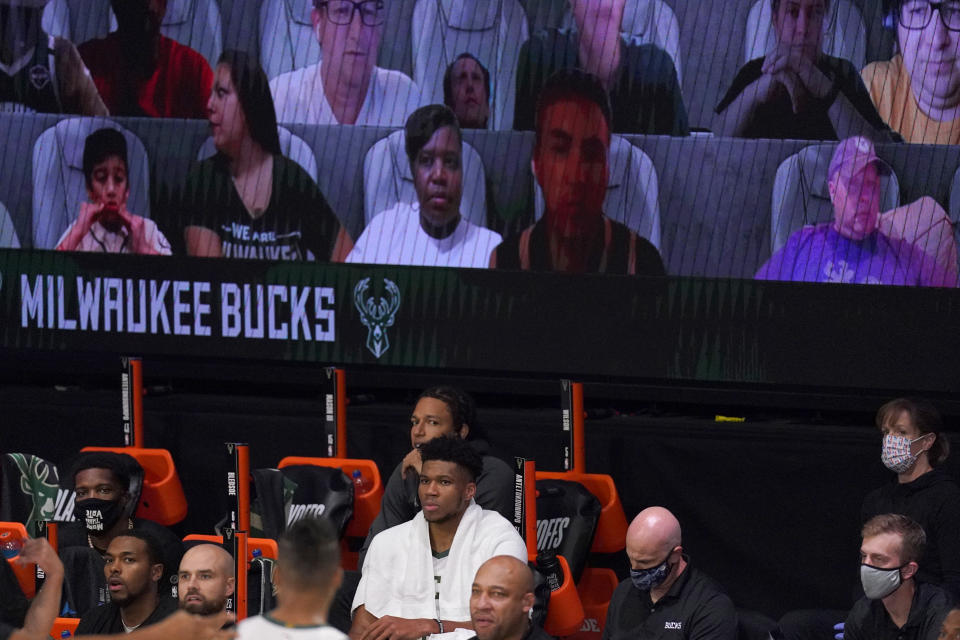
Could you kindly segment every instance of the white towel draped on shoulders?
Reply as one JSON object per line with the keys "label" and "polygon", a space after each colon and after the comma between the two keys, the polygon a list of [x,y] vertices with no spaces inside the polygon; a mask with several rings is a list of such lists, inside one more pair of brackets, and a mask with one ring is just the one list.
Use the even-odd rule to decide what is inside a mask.
{"label": "white towel draped on shoulders", "polygon": [[[377,618],[388,615],[409,619],[437,617],[433,562],[427,523],[421,511],[410,521],[385,530],[375,537],[365,558],[360,582],[352,606],[353,611],[361,605]],[[510,555],[526,563],[527,554],[524,542],[510,522],[494,511],[482,510],[472,499],[458,526],[442,576],[439,601],[440,619],[452,621],[466,621],[470,619],[469,602],[472,583],[477,570],[489,558],[500,555]]]}

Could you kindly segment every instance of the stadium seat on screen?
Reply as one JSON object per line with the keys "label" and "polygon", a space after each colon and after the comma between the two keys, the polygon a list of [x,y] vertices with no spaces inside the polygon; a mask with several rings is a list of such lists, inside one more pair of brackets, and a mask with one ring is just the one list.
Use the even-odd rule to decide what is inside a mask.
{"label": "stadium seat on screen", "polygon": [[[644,152],[619,135],[611,136],[608,185],[604,205],[604,213],[612,219],[625,225],[660,249],[661,235],[658,176],[651,160]],[[535,199],[535,214],[537,221],[542,217],[545,205],[541,188],[534,179]]]}
{"label": "stadium seat on screen", "polygon": [[528,37],[526,16],[518,0],[417,0],[412,24],[413,78],[421,90],[422,104],[443,103],[443,77],[447,67],[462,53],[470,52],[489,70],[491,83],[491,129],[512,129],[518,58],[521,46]]}
{"label": "stadium seat on screen", "polygon": [[[806,147],[782,162],[775,175],[772,198],[771,243],[771,254],[785,245],[790,235],[805,225],[812,225],[833,220],[834,214],[827,183],[827,172],[836,144],[821,144]],[[881,211],[888,211],[899,206],[899,185],[896,175],[892,173],[888,176],[881,178]]]}
{"label": "stadium seat on screen", "polygon": [[[864,67],[866,60],[866,30],[861,13],[852,0],[834,0],[830,4],[824,23],[823,51],[830,55],[848,60],[859,70]],[[749,13],[744,43],[745,61],[765,56],[774,47],[775,39],[772,23],[772,14],[769,0],[756,0]]]}
{"label": "stadium seat on screen", "polygon": [[[401,202],[413,203],[417,202],[412,173],[405,149],[405,135],[403,130],[399,130],[375,143],[366,153],[363,164],[364,194],[364,216],[365,224],[369,223],[375,215]],[[486,227],[487,221],[485,170],[480,156],[472,146],[463,142],[463,191],[460,210],[462,216],[475,225]]]}
{"label": "stadium seat on screen", "polygon": [[21,247],[20,242],[10,214],[6,207],[0,202],[0,248],[6,248],[17,249]]}
{"label": "stadium seat on screen", "polygon": [[[302,139],[294,135],[284,127],[278,127],[281,154],[294,161],[309,174],[316,183],[318,174],[316,158],[310,146]],[[197,160],[201,161],[214,156],[216,152],[212,136],[204,141],[197,155]]]}
{"label": "stadium seat on screen", "polygon": [[[161,27],[162,34],[199,52],[214,66],[223,48],[221,14],[216,0],[168,0],[166,12]],[[50,34],[65,37],[78,45],[89,40],[103,37],[118,27],[109,0],[50,0],[44,10],[42,22],[45,31]]]}
{"label": "stadium seat on screen", "polygon": [[951,184],[949,199],[949,218],[953,225],[954,235],[958,249],[958,254],[960,254],[960,168],[954,175]]}
{"label": "stadium seat on screen", "polygon": [[81,203],[88,201],[82,162],[85,139],[94,131],[104,127],[122,131],[127,143],[129,190],[128,210],[145,218],[150,218],[148,157],[142,141],[132,133],[109,119],[101,118],[69,118],[44,131],[34,143],[32,155],[33,170],[32,230],[34,247],[40,249],[53,249],[61,235],[78,216]]}
{"label": "stadium seat on screen", "polygon": [[311,13],[313,6],[313,0],[264,0],[260,7],[259,24],[260,58],[262,67],[270,80],[283,73],[314,64],[320,60],[321,54],[317,38],[312,28]]}
{"label": "stadium seat on screen", "polygon": [[[677,72],[678,80],[682,82],[679,40],[680,33],[679,22],[673,9],[663,0],[626,0],[621,29],[622,34],[644,44],[654,44],[665,50],[671,57]],[[573,17],[569,10],[569,0],[526,0],[524,4],[531,34],[550,28],[570,28],[574,26]]]}

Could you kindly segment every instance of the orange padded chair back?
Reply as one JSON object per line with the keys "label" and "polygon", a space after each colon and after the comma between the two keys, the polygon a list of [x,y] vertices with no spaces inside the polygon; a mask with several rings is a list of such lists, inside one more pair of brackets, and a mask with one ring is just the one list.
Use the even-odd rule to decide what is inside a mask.
{"label": "orange padded chair back", "polygon": [[[276,541],[270,538],[248,538],[247,541],[248,548],[247,561],[252,560],[254,551],[259,550],[262,557],[276,560],[278,556],[278,545]],[[215,544],[220,546],[224,545],[222,536],[195,534],[189,534],[183,538],[183,543],[194,542],[201,542]]]}
{"label": "orange padded chair back", "polygon": [[63,631],[68,631],[71,637],[75,635],[76,629],[80,621],[80,618],[73,618],[57,617],[54,622],[50,632],[50,637],[59,640],[62,636]]}
{"label": "orange padded chair back", "polygon": [[562,555],[557,555],[563,574],[563,583],[558,590],[551,592],[546,620],[543,627],[549,635],[556,637],[568,636],[578,631],[581,627],[585,617],[585,611],[569,566],[566,560]]}
{"label": "orange padded chair back", "polygon": [[[282,459],[277,466],[281,469],[288,466],[311,465],[341,469],[351,479],[355,470],[359,470],[367,486],[366,490],[358,495],[354,493],[353,515],[344,533],[347,538],[365,539],[374,520],[379,512],[384,488],[378,468],[372,460],[329,457],[311,457],[289,456]],[[357,570],[358,553],[344,544],[342,558],[343,568]]]}
{"label": "orange padded chair back", "polygon": [[144,470],[144,482],[139,504],[135,515],[165,526],[173,525],[184,519],[187,513],[187,502],[171,455],[168,450],[133,447],[85,447],[81,451],[106,451],[128,454],[137,460]]}
{"label": "orange padded chair back", "polygon": [[578,590],[582,601],[585,615],[584,623],[577,634],[572,634],[571,638],[578,640],[600,640],[605,624],[608,607],[614,591],[619,583],[616,573],[612,569],[587,567],[584,571],[578,586]]}
{"label": "orange padded chair back", "polygon": [[615,553],[625,549],[625,539],[628,523],[613,480],[610,475],[598,474],[580,473],[572,471],[564,472],[547,472],[538,470],[536,473],[537,479],[543,479],[566,480],[580,483],[598,499],[602,508],[590,552],[599,553]]}
{"label": "orange padded chair back", "polygon": [[[32,563],[22,566],[14,558],[7,561],[13,572],[16,576],[21,589],[27,598],[32,598],[35,594],[35,586],[36,564]],[[0,522],[0,541],[6,541],[12,539],[20,540],[21,544],[28,539],[27,531],[24,525],[18,522]]]}

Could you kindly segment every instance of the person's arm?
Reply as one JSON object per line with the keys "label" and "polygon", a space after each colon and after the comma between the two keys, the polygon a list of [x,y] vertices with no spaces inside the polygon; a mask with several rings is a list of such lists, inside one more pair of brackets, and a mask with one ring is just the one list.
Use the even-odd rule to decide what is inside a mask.
{"label": "person's arm", "polygon": [[56,251],[75,251],[103,208],[103,204],[94,204],[86,202],[81,204],[79,216],[64,234],[56,246]]}
{"label": "person's arm", "polygon": [[29,539],[24,544],[18,561],[21,565],[35,563],[44,571],[45,577],[43,586],[33,599],[26,615],[23,628],[19,631],[15,631],[11,638],[18,640],[30,638],[46,638],[59,610],[64,573],[64,567],[56,552],[45,538]]}
{"label": "person's arm", "polygon": [[363,561],[372,541],[375,536],[386,529],[409,520],[417,513],[416,507],[408,497],[401,474],[401,464],[396,467],[387,482],[381,502],[380,511],[371,525],[368,535],[360,552],[359,566],[363,568]]}
{"label": "person's arm", "polygon": [[222,257],[221,240],[218,234],[212,230],[205,227],[191,225],[184,228],[184,236],[186,244],[187,254],[191,256],[204,257]]}
{"label": "person's arm", "polygon": [[773,78],[765,73],[759,78],[749,83],[735,97],[726,99],[721,103],[722,107],[715,125],[715,132],[718,136],[727,137],[743,137],[754,120],[757,109],[768,100],[774,88]]}
{"label": "person's arm", "polygon": [[74,44],[65,39],[56,37],[54,41],[55,56],[58,78],[63,102],[62,106],[65,112],[86,116],[109,116],[109,112],[98,91],[94,81]]}
{"label": "person's arm", "polygon": [[[791,56],[788,63],[814,100],[830,100],[831,96],[835,96],[828,106],[827,113],[839,140],[854,136],[863,136],[878,142],[889,142],[893,141],[888,128],[883,124],[859,75],[854,72],[849,78],[847,73],[838,73],[833,79],[827,76],[807,58],[800,56]],[[853,102],[844,90],[854,89],[858,105]],[[865,113],[870,113],[873,123],[869,121]]]}
{"label": "person's arm", "polygon": [[472,623],[468,621],[454,621],[444,620],[438,623],[436,619],[421,618],[413,619],[406,619],[393,616],[384,616],[379,618],[368,612],[362,604],[355,612],[353,622],[349,634],[350,640],[414,640],[433,634],[438,634],[442,631],[446,633],[455,629],[472,629]]}

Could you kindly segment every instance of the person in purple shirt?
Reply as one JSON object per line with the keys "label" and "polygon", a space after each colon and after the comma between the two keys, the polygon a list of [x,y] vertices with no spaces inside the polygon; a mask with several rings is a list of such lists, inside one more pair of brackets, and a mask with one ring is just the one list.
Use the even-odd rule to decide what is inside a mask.
{"label": "person in purple shirt", "polygon": [[785,246],[776,252],[758,271],[755,278],[765,280],[918,286],[944,286],[949,284],[933,258],[907,241],[888,236],[878,228],[880,213],[880,176],[889,174],[890,168],[877,157],[872,141],[862,137],[851,137],[841,142],[835,151],[828,170],[828,189],[834,209],[834,221],[813,226],[806,226],[791,235]]}

